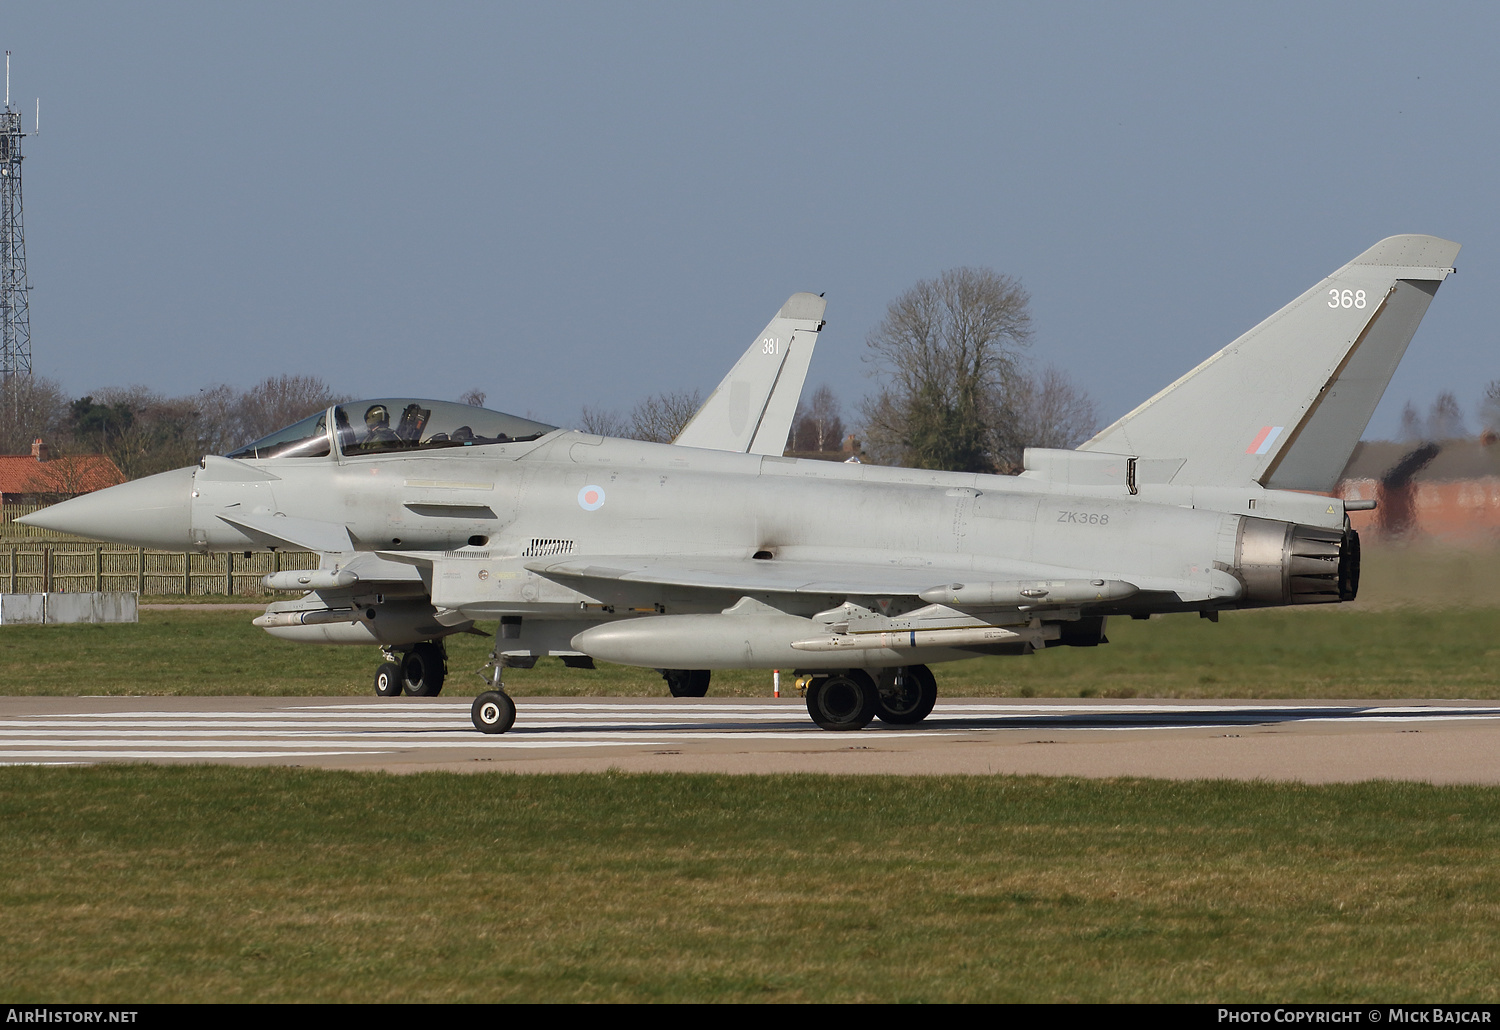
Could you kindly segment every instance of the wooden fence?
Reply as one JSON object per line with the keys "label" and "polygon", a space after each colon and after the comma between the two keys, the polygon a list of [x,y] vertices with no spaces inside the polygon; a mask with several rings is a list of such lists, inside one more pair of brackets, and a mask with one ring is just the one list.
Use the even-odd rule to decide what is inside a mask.
{"label": "wooden fence", "polygon": [[0,589],[7,593],[126,591],[148,596],[196,595],[265,596],[260,579],[269,572],[317,567],[319,555],[311,552],[241,553],[203,553],[163,551],[103,544],[59,543],[52,545],[0,543]]}

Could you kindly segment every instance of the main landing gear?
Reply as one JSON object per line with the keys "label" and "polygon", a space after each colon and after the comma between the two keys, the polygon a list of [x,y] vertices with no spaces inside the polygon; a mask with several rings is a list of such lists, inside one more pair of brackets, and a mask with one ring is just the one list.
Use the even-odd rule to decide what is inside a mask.
{"label": "main landing gear", "polygon": [[658,670],[667,684],[672,697],[702,697],[706,696],[711,677],[711,670],[684,670],[665,669]]}
{"label": "main landing gear", "polygon": [[936,679],[925,664],[871,672],[853,669],[804,678],[798,685],[804,687],[809,716],[823,729],[837,731],[862,729],[876,718],[889,725],[905,726],[918,724],[931,712],[936,700]]}
{"label": "main landing gear", "polygon": [[402,695],[421,697],[435,697],[440,693],[447,674],[446,651],[439,641],[424,641],[401,653],[388,649],[382,652],[387,660],[377,668],[374,679],[375,694],[382,697],[392,697]]}

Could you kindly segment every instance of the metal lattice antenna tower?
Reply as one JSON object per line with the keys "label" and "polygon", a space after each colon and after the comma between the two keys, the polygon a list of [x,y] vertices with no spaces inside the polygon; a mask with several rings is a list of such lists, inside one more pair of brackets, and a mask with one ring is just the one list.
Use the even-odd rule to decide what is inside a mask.
{"label": "metal lattice antenna tower", "polygon": [[26,266],[23,221],[21,167],[22,112],[11,108],[9,74],[10,51],[6,51],[5,109],[0,112],[0,380],[7,384],[19,375],[29,375],[32,370],[29,312],[29,282]]}

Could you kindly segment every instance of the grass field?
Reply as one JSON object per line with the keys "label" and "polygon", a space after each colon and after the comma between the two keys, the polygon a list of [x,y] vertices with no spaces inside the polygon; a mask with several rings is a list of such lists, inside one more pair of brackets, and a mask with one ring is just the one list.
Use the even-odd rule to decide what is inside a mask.
{"label": "grass field", "polygon": [[[124,766],[0,770],[0,1001],[1497,1001],[1495,933],[1500,923],[1500,789],[1385,783],[1342,785],[1016,778],[380,775],[286,769]],[[1500,616],[1495,559],[1397,553],[1376,562],[1357,605],[1228,614],[1216,625],[1190,616],[1111,622],[1109,646],[938,666],[941,691],[953,695],[1319,698],[1500,698]],[[368,694],[375,649],[295,646],[251,627],[251,612],[145,611],[138,626],[3,627],[0,694]],[[566,670],[548,661],[507,675],[515,694],[662,695],[665,687],[649,669]],[[490,640],[453,638],[449,694],[473,694]],[[719,673],[711,694],[767,695],[766,674]]]}
{"label": "grass field", "polygon": [[0,768],[0,999],[98,1001],[958,1001],[1496,1001],[1494,936],[1500,899],[1492,858],[1500,844],[1500,791],[1387,783],[1315,787],[1251,783],[959,778],[371,775],[281,769],[124,767],[60,770]]}
{"label": "grass field", "polygon": [[[941,693],[947,696],[1050,696],[1268,698],[1500,698],[1500,608],[1429,610],[1401,608],[1364,611],[1289,609],[1225,614],[1217,625],[1190,615],[1110,622],[1108,645],[1095,648],[1060,648],[1025,657],[987,658],[936,666]],[[278,641],[251,625],[248,611],[143,611],[140,625],[7,627],[0,631],[0,693],[66,695],[367,695],[378,655],[374,647],[322,647]],[[534,670],[507,670],[507,686],[515,695],[665,696],[665,685],[653,671],[606,665],[596,671],[566,670],[557,659],[543,659]],[[450,676],[445,694],[473,695],[484,687],[473,671],[482,666],[493,642],[488,637],[462,636],[450,639]],[[758,671],[716,671],[710,693],[715,696],[770,696],[770,674]]]}
{"label": "grass field", "polygon": [[[1217,625],[1190,615],[1158,617],[1148,621],[1111,620],[1108,645],[1092,649],[1058,648],[1028,657],[978,659],[936,666],[941,693],[950,696],[1062,696],[1215,698],[1500,698],[1500,553],[1388,547],[1369,554],[1360,600],[1352,605],[1305,607],[1225,614]],[[0,694],[231,695],[368,695],[378,656],[376,648],[302,645],[274,639],[251,625],[251,612],[179,609],[143,611],[139,625],[0,627]],[[534,670],[508,670],[507,687],[515,695],[665,696],[665,685],[653,671],[614,666],[592,671],[567,670],[555,659],[543,659]],[[487,635],[449,637],[450,677],[444,693],[471,696],[484,688],[473,672],[483,665],[493,642]],[[770,674],[762,671],[716,671],[711,692],[714,696],[769,696]]]}

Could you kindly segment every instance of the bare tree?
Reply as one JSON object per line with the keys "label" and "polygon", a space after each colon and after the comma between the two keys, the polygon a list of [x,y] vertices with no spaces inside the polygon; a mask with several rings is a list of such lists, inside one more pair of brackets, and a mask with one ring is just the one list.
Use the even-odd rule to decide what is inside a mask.
{"label": "bare tree", "polygon": [[1413,402],[1408,401],[1402,411],[1400,430],[1400,437],[1403,442],[1412,443],[1419,442],[1426,438],[1426,426],[1424,421]]}
{"label": "bare tree", "polygon": [[876,459],[915,467],[990,472],[998,466],[993,450],[993,429],[1004,415],[996,406],[1011,396],[1019,379],[1021,352],[1032,336],[1027,293],[1016,280],[985,268],[957,268],[917,284],[890,304],[884,319],[867,337],[868,357],[889,383],[864,406],[866,446]]}
{"label": "bare tree", "polygon": [[460,396],[459,402],[468,405],[476,407],[484,407],[487,396],[485,391],[476,388],[471,389]]}
{"label": "bare tree", "polygon": [[627,437],[630,429],[629,423],[615,410],[589,406],[585,405],[580,413],[579,428],[584,432],[601,436],[616,437]]}
{"label": "bare tree", "polygon": [[53,441],[65,431],[68,408],[68,402],[60,386],[52,380],[37,375],[15,375],[0,386],[0,454],[29,454],[32,441],[40,437]]}
{"label": "bare tree", "polygon": [[660,393],[646,398],[635,406],[630,415],[630,437],[639,440],[663,443],[669,443],[677,436],[702,405],[701,394],[695,390],[690,393],[682,391]]}
{"label": "bare tree", "polygon": [[1019,470],[1024,449],[1030,447],[1069,449],[1085,441],[1097,431],[1099,419],[1097,406],[1093,399],[1075,385],[1065,373],[1054,366],[1048,366],[1039,376],[1019,375],[1009,397],[1004,403],[1007,413],[1007,422],[997,430],[991,447],[1003,471]]}
{"label": "bare tree", "polygon": [[794,417],[792,449],[803,452],[821,452],[838,450],[843,439],[844,429],[840,404],[830,387],[823,385],[813,394],[810,405],[799,402],[797,411]]}
{"label": "bare tree", "polygon": [[1486,386],[1479,407],[1479,417],[1482,428],[1495,432],[1500,432],[1500,379],[1496,379],[1489,382]]}
{"label": "bare tree", "polygon": [[1465,419],[1454,393],[1450,391],[1444,391],[1435,399],[1429,413],[1427,423],[1428,438],[1434,440],[1446,440],[1463,438],[1469,435]]}
{"label": "bare tree", "polygon": [[250,442],[241,429],[239,412],[243,397],[240,391],[225,383],[201,389],[194,400],[198,415],[196,433],[200,454],[225,454],[238,446]]}
{"label": "bare tree", "polygon": [[245,442],[265,436],[346,398],[337,396],[321,378],[309,376],[283,374],[266,378],[245,392],[238,413],[239,427]]}

